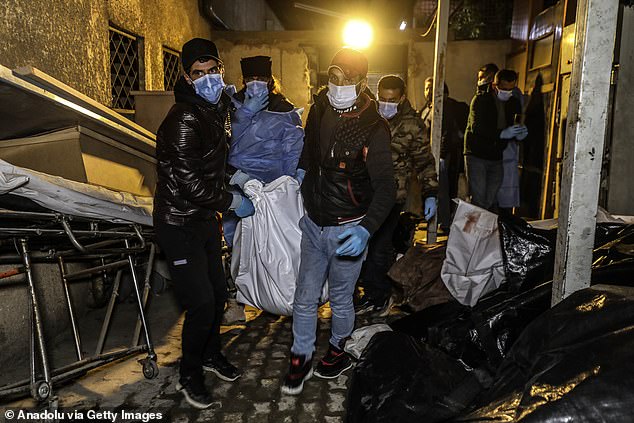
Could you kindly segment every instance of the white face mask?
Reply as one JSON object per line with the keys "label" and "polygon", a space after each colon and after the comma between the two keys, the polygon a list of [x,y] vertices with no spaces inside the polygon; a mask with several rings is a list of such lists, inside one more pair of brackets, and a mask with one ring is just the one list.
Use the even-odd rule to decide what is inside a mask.
{"label": "white face mask", "polygon": [[194,87],[196,94],[213,104],[217,104],[224,88],[225,84],[221,74],[207,74],[193,81]]}
{"label": "white face mask", "polygon": [[503,90],[497,89],[497,95],[498,99],[504,102],[508,101],[512,96],[512,91],[508,90]]}
{"label": "white face mask", "polygon": [[258,96],[263,93],[268,92],[268,82],[255,80],[246,83],[246,94],[250,97]]}
{"label": "white face mask", "polygon": [[356,90],[356,85],[337,86],[330,81],[328,85],[329,89],[327,95],[330,103],[334,108],[342,110],[352,107],[355,103],[358,97]]}
{"label": "white face mask", "polygon": [[384,118],[388,120],[392,118],[397,114],[398,110],[398,103],[379,101],[379,112]]}

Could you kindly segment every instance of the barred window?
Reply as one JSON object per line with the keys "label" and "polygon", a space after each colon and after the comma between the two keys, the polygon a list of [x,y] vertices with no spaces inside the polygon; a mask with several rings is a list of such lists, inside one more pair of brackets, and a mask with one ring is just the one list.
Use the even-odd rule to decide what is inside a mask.
{"label": "barred window", "polygon": [[163,49],[163,60],[164,82],[164,89],[167,91],[173,91],[175,85],[180,75],[180,53],[176,51],[164,46]]}
{"label": "barred window", "polygon": [[139,55],[140,38],[110,26],[109,31],[110,65],[111,75],[111,86],[112,94],[111,107],[123,113],[134,113],[134,97],[130,91],[140,90],[141,71]]}

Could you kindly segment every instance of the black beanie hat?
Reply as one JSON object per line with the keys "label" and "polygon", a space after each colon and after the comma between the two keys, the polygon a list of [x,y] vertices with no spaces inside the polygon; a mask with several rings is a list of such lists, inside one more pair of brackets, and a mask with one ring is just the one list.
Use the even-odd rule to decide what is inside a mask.
{"label": "black beanie hat", "polygon": [[241,59],[241,65],[242,73],[243,77],[251,77],[255,76],[272,77],[271,65],[272,67],[271,58],[268,56],[255,56],[253,57],[247,57]]}
{"label": "black beanie hat", "polygon": [[218,49],[212,41],[200,38],[194,38],[185,43],[182,48],[181,59],[183,67],[186,73],[188,73],[192,65],[200,58],[210,58],[222,63],[219,57]]}

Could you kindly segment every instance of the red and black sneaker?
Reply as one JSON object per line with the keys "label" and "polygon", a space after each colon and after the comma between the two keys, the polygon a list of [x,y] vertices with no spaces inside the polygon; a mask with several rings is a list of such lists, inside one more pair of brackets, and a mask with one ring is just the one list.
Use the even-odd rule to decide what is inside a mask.
{"label": "red and black sneaker", "polygon": [[290,395],[297,395],[301,393],[303,389],[304,382],[312,377],[313,373],[312,364],[312,357],[308,358],[304,356],[296,355],[291,353],[290,365],[288,373],[285,378],[281,389],[282,393]]}
{"label": "red and black sneaker", "polygon": [[345,371],[352,367],[352,361],[346,352],[330,344],[326,354],[317,365],[314,374],[319,377],[326,379],[333,379],[338,377]]}

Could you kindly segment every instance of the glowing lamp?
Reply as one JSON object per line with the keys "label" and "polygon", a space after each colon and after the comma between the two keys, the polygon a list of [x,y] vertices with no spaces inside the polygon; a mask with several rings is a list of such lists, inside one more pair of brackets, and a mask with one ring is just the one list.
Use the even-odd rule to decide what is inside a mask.
{"label": "glowing lamp", "polygon": [[364,21],[358,20],[350,20],[345,26],[343,32],[343,40],[346,47],[362,50],[367,48],[371,45],[373,38],[373,30],[370,24]]}

